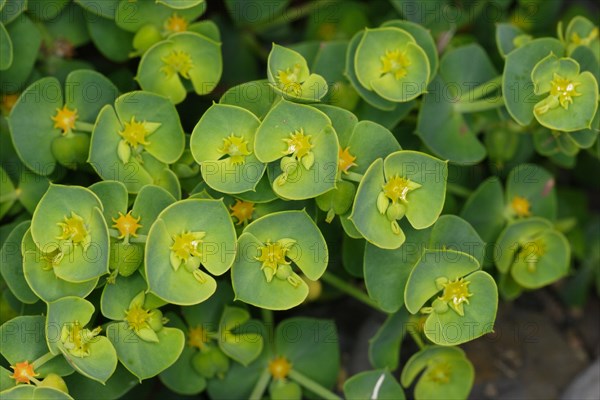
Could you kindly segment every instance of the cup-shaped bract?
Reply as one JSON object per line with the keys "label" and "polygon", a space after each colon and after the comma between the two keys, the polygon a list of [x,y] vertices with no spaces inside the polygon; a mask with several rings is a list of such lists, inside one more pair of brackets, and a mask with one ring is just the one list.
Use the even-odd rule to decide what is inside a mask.
{"label": "cup-shaped bract", "polygon": [[356,374],[345,381],[344,386],[344,395],[347,400],[360,400],[371,397],[375,392],[378,396],[377,398],[387,399],[404,400],[405,396],[403,389],[391,373],[387,370],[375,370],[371,371],[366,371]]}
{"label": "cup-shaped bract", "polygon": [[588,48],[592,51],[596,58],[596,59],[600,61],[600,40],[599,27],[583,16],[575,16],[568,24],[564,33],[560,31],[561,27],[559,24],[559,36],[564,35],[562,38],[567,47],[567,54],[571,55],[578,47],[583,46]]}
{"label": "cup-shaped bract", "polygon": [[493,330],[498,303],[498,290],[493,278],[487,273],[480,270],[480,264],[477,259],[464,252],[444,249],[442,250],[426,250],[410,273],[405,289],[405,304],[408,311],[414,314],[420,311],[429,299],[437,294],[430,307],[425,309],[429,314],[425,322],[424,331],[428,339],[437,344],[447,346],[460,344],[477,338]]}
{"label": "cup-shaped bract", "polygon": [[9,117],[9,123],[14,145],[19,157],[28,168],[40,175],[50,175],[54,170],[57,162],[69,168],[74,168],[86,162],[90,141],[89,133],[81,131],[89,128],[81,126],[81,121],[87,125],[94,123],[100,110],[104,105],[112,103],[118,94],[117,88],[103,75],[91,70],[78,70],[69,74],[66,79],[64,93],[61,83],[54,77],[45,77],[35,82],[22,93],[13,108]]}
{"label": "cup-shaped bract", "polygon": [[267,62],[267,73],[269,82],[272,86],[275,92],[288,99],[304,102],[318,102],[327,94],[328,88],[327,83],[321,75],[310,73],[306,59],[299,53],[293,50],[275,44],[274,43]]}
{"label": "cup-shaped bract", "polygon": [[145,261],[145,271],[149,292],[170,303],[182,305],[195,305],[207,299],[216,291],[216,282],[214,278],[202,270],[201,265],[212,275],[222,275],[229,269],[234,261],[236,250],[236,233],[230,216],[222,200],[202,199],[189,199],[174,203],[160,213],[150,230],[146,244]]}
{"label": "cup-shaped bract", "polygon": [[[358,83],[365,89],[374,93],[388,102],[407,102],[424,93],[430,78],[430,64],[428,56],[411,34],[402,29],[394,27],[384,27],[365,30],[355,50],[354,59],[354,71]],[[354,51],[351,45],[348,51]]]}
{"label": "cup-shaped bract", "polygon": [[108,272],[108,254],[109,238],[107,225],[102,215],[102,204],[96,195],[88,189],[77,186],[66,186],[52,184],[39,203],[33,215],[31,226],[31,235],[35,244],[58,278],[75,283],[80,283],[94,279]]}
{"label": "cup-shaped bract", "polygon": [[165,40],[158,42],[147,51],[142,58],[138,68],[137,79],[143,90],[153,92],[169,98],[173,103],[178,104],[186,98],[187,90],[182,79],[189,80],[196,94],[202,95],[212,92],[220,80],[222,69],[221,43],[194,32],[183,32],[171,35]]}
{"label": "cup-shaped bract", "polygon": [[204,114],[193,130],[190,141],[190,148],[195,161],[199,163],[201,167],[202,176],[207,185],[220,192],[232,194],[250,191],[254,191],[264,173],[266,166],[256,158],[254,146],[256,130],[260,124],[260,120],[250,112],[240,107],[222,104],[213,104]]}
{"label": "cup-shaped bract", "polygon": [[92,134],[89,162],[101,177],[106,180],[116,180],[124,183],[130,193],[137,193],[144,185],[160,183],[173,193],[171,181],[173,181],[179,192],[177,178],[166,166],[177,161],[184,151],[185,137],[175,106],[166,98],[149,92],[135,91],[121,96],[115,101],[114,106],[105,105],[100,112]]}
{"label": "cup-shaped bract", "polygon": [[366,172],[358,188],[350,219],[368,242],[385,249],[395,249],[401,246],[406,237],[396,222],[405,216],[415,229],[424,229],[434,224],[442,210],[444,204],[447,178],[447,163],[426,154],[414,151],[402,150],[391,154],[383,160],[379,159],[373,162]]}
{"label": "cup-shaped bract", "polygon": [[305,211],[284,211],[270,214],[260,218],[248,225],[238,240],[238,254],[232,269],[232,282],[237,299],[259,307],[276,310],[288,309],[297,306],[305,300],[308,294],[308,286],[293,268],[295,267],[310,280],[317,280],[325,271],[328,261],[328,251],[323,235]]}
{"label": "cup-shaped bract", "polygon": [[99,335],[101,328],[89,329],[85,326],[90,322],[95,310],[93,304],[82,298],[69,296],[48,304],[46,323],[46,338],[50,351],[54,354],[62,354],[78,373],[104,384],[117,368],[117,355],[114,347],[106,337]]}
{"label": "cup-shaped bract", "polygon": [[559,58],[553,54],[550,54],[535,65],[531,73],[531,78],[534,85],[534,95],[544,97],[534,107],[533,112],[538,122],[548,128],[566,132],[570,132],[590,128],[598,107],[598,84],[593,74],[588,71],[580,72],[580,67],[578,62],[571,58]]}
{"label": "cup-shaped bract", "polygon": [[335,187],[338,159],[338,143],[337,136],[329,118],[322,112],[311,106],[293,103],[283,99],[271,109],[262,122],[256,133],[254,147],[257,159],[264,163],[271,163],[267,168],[274,192],[282,198],[292,200],[301,200],[315,197],[328,191]]}

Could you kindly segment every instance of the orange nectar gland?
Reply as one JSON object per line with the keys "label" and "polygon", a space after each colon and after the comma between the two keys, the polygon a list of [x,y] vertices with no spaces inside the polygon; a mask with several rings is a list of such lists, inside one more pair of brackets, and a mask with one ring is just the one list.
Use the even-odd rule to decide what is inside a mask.
{"label": "orange nectar gland", "polygon": [[272,377],[277,380],[282,380],[286,378],[291,370],[292,366],[290,362],[285,358],[280,356],[273,359],[269,362],[268,369]]}
{"label": "orange nectar gland", "polygon": [[351,154],[348,146],[344,149],[339,148],[338,170],[342,172],[347,174],[350,168],[358,165],[354,162],[357,158]]}
{"label": "orange nectar gland", "polygon": [[197,348],[202,351],[206,346],[209,341],[208,334],[202,327],[198,326],[197,327],[189,329],[188,334],[188,338],[187,342],[188,346]]}
{"label": "orange nectar gland", "polygon": [[174,33],[183,32],[187,31],[188,26],[188,22],[186,20],[175,13],[165,21],[164,27],[167,33]]}
{"label": "orange nectar gland", "polygon": [[449,382],[451,375],[451,369],[450,365],[446,362],[439,362],[429,368],[425,376],[426,379],[432,382],[444,384]]}
{"label": "orange nectar gland", "polygon": [[193,67],[193,63],[190,55],[184,51],[178,50],[172,50],[168,55],[161,58],[161,61],[165,64],[160,70],[165,74],[167,78],[171,78],[174,74],[179,74],[186,79],[190,79],[189,72]]}
{"label": "orange nectar gland", "polygon": [[54,128],[62,129],[62,134],[64,135],[70,132],[75,127],[75,123],[78,117],[76,109],[72,110],[65,105],[62,109],[56,109],[56,114],[50,118],[54,121]]}
{"label": "orange nectar gland", "polygon": [[464,316],[463,302],[469,304],[468,298],[472,296],[468,289],[469,281],[465,281],[462,277],[453,281],[449,281],[445,283],[441,283],[441,285],[444,289],[442,296],[438,298],[447,304],[457,312],[460,316]]}
{"label": "orange nectar gland", "polygon": [[294,95],[297,96],[301,95],[302,90],[301,85],[299,81],[299,76],[301,68],[299,64],[295,64],[292,68],[288,68],[284,70],[279,70],[277,73],[280,88],[285,92],[290,92]]}
{"label": "orange nectar gland", "polygon": [[386,49],[385,55],[381,56],[380,58],[382,65],[381,70],[381,74],[384,75],[389,73],[393,75],[396,80],[400,79],[407,75],[407,68],[412,64],[406,55],[406,51],[402,52],[398,49],[391,51]]}
{"label": "orange nectar gland", "polygon": [[89,345],[101,331],[101,327],[98,327],[92,330],[82,328],[77,320],[73,323],[63,325],[60,338],[63,346],[70,354],[76,357],[83,358],[90,355]]}
{"label": "orange nectar gland", "polygon": [[119,231],[120,235],[118,238],[121,239],[127,238],[131,236],[137,237],[137,230],[142,227],[139,223],[141,217],[135,218],[131,215],[131,211],[124,215],[120,211],[118,219],[112,218],[112,220],[115,224],[112,226]]}
{"label": "orange nectar gland", "polygon": [[236,219],[238,219],[236,225],[247,225],[252,218],[255,210],[254,203],[240,200],[236,200],[236,203],[232,206],[229,207],[231,211],[230,215]]}
{"label": "orange nectar gland", "polygon": [[521,218],[525,217],[529,217],[531,214],[529,201],[525,198],[520,196],[515,196],[511,202],[511,206],[513,210],[517,217]]}
{"label": "orange nectar gland", "polygon": [[251,154],[247,147],[248,141],[243,137],[238,137],[232,134],[228,137],[223,139],[223,146],[217,150],[225,155],[228,155],[233,165],[240,165],[245,163],[245,157]]}
{"label": "orange nectar gland", "polygon": [[82,218],[74,212],[71,212],[71,217],[64,216],[64,222],[56,223],[62,230],[61,235],[57,236],[56,239],[67,242],[73,245],[82,245],[85,251],[91,242],[91,239],[88,231]]}
{"label": "orange nectar gland", "polygon": [[1,97],[0,106],[0,110],[1,110],[3,114],[8,115],[9,114],[16,103],[19,97],[19,94],[14,93],[12,94],[3,94]]}
{"label": "orange nectar gland", "polygon": [[18,383],[30,384],[30,381],[35,377],[40,375],[34,372],[33,364],[31,364],[27,361],[23,362],[17,363],[10,368],[14,370],[14,374],[9,377],[12,378]]}

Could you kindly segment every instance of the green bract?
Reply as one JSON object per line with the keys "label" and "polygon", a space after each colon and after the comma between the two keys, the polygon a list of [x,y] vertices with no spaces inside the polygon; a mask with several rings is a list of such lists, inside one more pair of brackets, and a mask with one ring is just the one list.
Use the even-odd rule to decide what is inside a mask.
{"label": "green bract", "polygon": [[14,145],[19,157],[28,168],[38,174],[49,175],[54,171],[57,162],[69,168],[76,168],[86,162],[90,141],[89,133],[99,111],[106,104],[112,103],[118,94],[116,87],[103,75],[87,70],[79,70],[68,75],[65,84],[64,96],[61,83],[56,79],[51,77],[43,78],[28,87],[15,105],[9,117],[9,121]]}
{"label": "green bract", "polygon": [[175,108],[167,98],[147,92],[135,91],[121,96],[115,101],[114,106],[106,105],[100,112],[92,134],[89,158],[89,162],[103,179],[117,180],[125,184],[129,192],[136,193],[144,186],[150,184],[159,184],[168,189],[179,198],[179,184],[175,175],[165,165],[175,163],[182,154],[185,142],[184,134]]}
{"label": "green bract", "polygon": [[[145,274],[148,280],[149,291],[164,300],[174,304],[187,305],[197,304],[205,300],[213,294],[216,288],[216,281],[199,267],[203,266],[212,275],[222,275],[232,266],[236,252],[236,234],[231,220],[222,200],[196,199],[179,201],[168,207],[159,214],[148,235],[145,259]],[[188,217],[194,215],[193,220]]]}
{"label": "green bract", "polygon": [[291,308],[303,302],[308,294],[308,287],[304,280],[294,271],[294,265],[310,280],[315,281],[324,273],[328,262],[328,250],[323,236],[305,211],[286,211],[271,214],[258,219],[247,226],[238,240],[238,254],[232,269],[232,280],[236,298],[247,303],[264,308],[278,310]]}
{"label": "green bract", "polygon": [[366,172],[358,188],[352,212],[349,218],[366,240],[381,248],[392,249],[399,248],[406,239],[397,222],[405,216],[415,229],[423,229],[432,225],[440,214],[444,203],[448,164],[426,154],[413,151],[396,151],[384,159],[375,160]]}

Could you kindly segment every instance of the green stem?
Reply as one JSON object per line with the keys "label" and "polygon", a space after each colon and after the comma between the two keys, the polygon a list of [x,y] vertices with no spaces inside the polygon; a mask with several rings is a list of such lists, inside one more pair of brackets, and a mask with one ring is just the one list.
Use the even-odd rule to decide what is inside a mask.
{"label": "green stem", "polygon": [[261,308],[261,313],[263,321],[266,327],[267,341],[272,347],[273,352],[275,351],[274,344],[274,318],[273,311],[267,309]]}
{"label": "green stem", "polygon": [[472,191],[471,190],[460,185],[451,183],[447,183],[447,192],[448,192],[457,196],[465,198],[469,197],[472,193]]}
{"label": "green stem", "polygon": [[419,333],[413,328],[409,326],[407,329],[408,332],[415,343],[416,343],[419,348],[419,349],[423,349],[425,346],[425,345]]}
{"label": "green stem", "polygon": [[[499,89],[501,85],[502,79],[502,74],[476,87],[471,91],[466,94],[463,98],[470,102],[480,99],[485,96],[493,93]],[[495,88],[497,90],[491,90]]]}
{"label": "green stem", "polygon": [[254,388],[249,397],[249,400],[261,400],[266,389],[270,381],[271,376],[268,368],[265,368],[259,378]]}
{"label": "green stem", "polygon": [[247,32],[241,36],[243,40],[254,53],[264,61],[266,62],[268,59],[269,52],[263,47],[253,32]]}
{"label": "green stem", "polygon": [[342,172],[341,177],[347,180],[352,181],[359,183],[360,183],[364,176],[365,175],[353,172],[349,171],[351,172],[343,173]]}
{"label": "green stem", "polygon": [[253,26],[252,29],[257,32],[263,32],[268,29],[304,18],[312,13],[324,8],[340,2],[340,0],[319,0],[315,1],[307,2],[299,6],[285,10],[279,15],[273,18],[270,18],[265,22]]}
{"label": "green stem", "polygon": [[458,113],[472,113],[491,110],[497,108],[504,106],[504,100],[502,96],[498,96],[496,97],[487,99],[479,100],[472,102],[460,102],[454,103],[454,110]]}
{"label": "green stem", "polygon": [[321,277],[323,281],[348,295],[352,296],[359,301],[377,310],[380,310],[378,304],[373,300],[365,293],[333,274],[329,272],[325,272]]}
{"label": "green stem", "polygon": [[2,195],[0,195],[0,203],[17,200],[20,194],[18,190],[13,190],[15,191]]}
{"label": "green stem", "polygon": [[331,391],[327,389],[320,384],[302,374],[296,370],[292,369],[289,373],[288,377],[305,388],[317,395],[317,398],[324,399],[330,399],[341,400],[341,398]]}
{"label": "green stem", "polygon": [[34,370],[40,367],[55,357],[56,357],[56,355],[51,353],[52,352],[49,352],[35,360],[32,364],[34,369]]}
{"label": "green stem", "polygon": [[91,133],[93,131],[94,125],[94,124],[81,121],[76,121],[74,126],[74,130],[78,131],[89,132]]}
{"label": "green stem", "polygon": [[129,242],[132,243],[146,243],[147,239],[147,235],[138,234],[137,237],[133,237],[133,236],[129,238]]}

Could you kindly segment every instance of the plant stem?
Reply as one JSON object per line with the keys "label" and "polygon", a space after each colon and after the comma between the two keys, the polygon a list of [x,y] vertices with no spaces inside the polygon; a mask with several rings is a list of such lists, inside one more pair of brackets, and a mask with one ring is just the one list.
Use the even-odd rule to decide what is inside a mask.
{"label": "plant stem", "polygon": [[19,195],[19,191],[18,190],[14,190],[14,191],[0,196],[0,203],[2,203],[15,200],[18,199]]}
{"label": "plant stem", "polygon": [[378,304],[373,300],[365,293],[333,274],[329,272],[325,272],[321,278],[324,282],[353,297],[359,301],[377,310],[380,310]]}
{"label": "plant stem", "polygon": [[319,0],[317,1],[311,1],[291,9],[284,10],[277,16],[269,19],[265,22],[256,25],[252,27],[256,32],[263,32],[268,29],[301,19],[320,9],[327,7],[339,2],[341,0]]}
{"label": "plant stem", "polygon": [[274,342],[274,318],[273,311],[267,309],[261,308],[261,312],[262,318],[266,328],[267,341],[271,346],[271,350],[275,353]]}
{"label": "plant stem", "polygon": [[420,335],[413,327],[409,326],[408,325],[407,330],[413,340],[417,345],[420,348],[418,349],[422,349],[426,346],[425,345]]}
{"label": "plant stem", "polygon": [[261,44],[253,32],[247,32],[241,36],[243,40],[254,53],[264,61],[266,62],[268,58],[269,53]]}
{"label": "plant stem", "polygon": [[343,173],[341,174],[342,178],[347,179],[345,180],[353,181],[359,183],[360,183],[362,179],[364,176],[365,175],[353,172],[346,172],[348,173]]}
{"label": "plant stem", "polygon": [[324,387],[320,384],[309,378],[305,376],[296,370],[292,369],[289,373],[289,378],[315,394],[321,399],[332,399],[341,400],[341,398],[334,393]]}
{"label": "plant stem", "polygon": [[50,353],[52,352],[49,352],[42,356],[41,356],[32,363],[34,369],[36,369],[40,367],[55,357],[57,355]]}
{"label": "plant stem", "polygon": [[79,131],[88,132],[92,132],[94,127],[94,124],[89,123],[81,121],[76,121],[75,123],[74,130]]}
{"label": "plant stem", "polygon": [[466,94],[466,96],[463,96],[466,102],[471,102],[479,99],[494,92],[499,89],[502,81],[502,74],[476,87],[471,91]]}
{"label": "plant stem", "polygon": [[451,183],[447,183],[447,191],[452,194],[465,198],[469,197],[472,193],[472,190],[471,190],[460,185]]}
{"label": "plant stem", "polygon": [[485,111],[490,110],[504,106],[504,100],[502,96],[495,97],[471,102],[460,102],[454,103],[454,110],[459,113],[471,113]]}
{"label": "plant stem", "polygon": [[265,368],[259,378],[254,388],[249,397],[249,400],[261,400],[266,389],[270,381],[271,376],[268,368]]}

